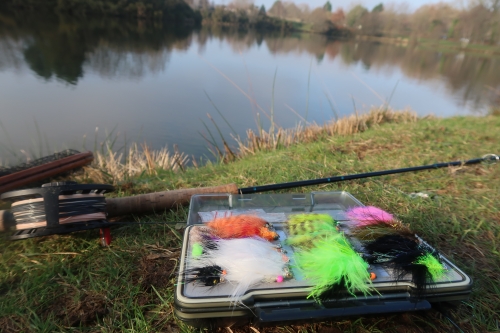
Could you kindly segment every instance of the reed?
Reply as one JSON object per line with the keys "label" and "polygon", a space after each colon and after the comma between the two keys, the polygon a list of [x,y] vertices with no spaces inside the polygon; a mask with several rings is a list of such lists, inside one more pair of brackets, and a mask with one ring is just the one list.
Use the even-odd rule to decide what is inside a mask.
{"label": "reed", "polygon": [[372,109],[368,113],[359,115],[355,114],[337,120],[333,120],[322,125],[314,124],[307,126],[298,125],[294,128],[288,129],[279,128],[276,130],[272,129],[268,132],[261,130],[260,135],[251,130],[247,130],[246,135],[246,139],[236,138],[238,146],[238,156],[241,157],[254,154],[259,151],[268,151],[275,150],[279,148],[285,148],[298,143],[305,143],[317,140],[321,137],[327,136],[350,135],[363,132],[370,128],[386,123],[410,123],[418,121],[418,116],[413,112],[409,110],[397,111],[390,109],[384,105],[380,107]]}
{"label": "reed", "polygon": [[[223,141],[224,149],[219,149],[216,144],[213,135],[209,132],[211,139],[205,138],[211,146],[210,150],[219,162],[226,163],[263,151],[272,151],[289,147],[296,144],[312,142],[325,137],[341,136],[357,134],[386,123],[413,123],[419,120],[417,115],[410,110],[396,111],[388,108],[385,104],[364,114],[355,114],[325,123],[321,125],[314,123],[308,126],[299,123],[296,127],[287,129],[278,126],[273,122],[268,132],[261,128],[256,132],[251,129],[247,130],[245,139],[239,136],[231,135],[237,145],[235,149],[231,149],[213,119],[210,117]],[[174,153],[166,147],[159,150],[152,150],[146,143],[140,146],[135,143],[121,153],[114,149],[114,140],[108,144],[102,144],[100,149],[95,150],[95,160],[91,165],[84,168],[83,174],[78,178],[90,180],[94,182],[117,183],[142,175],[157,175],[160,170],[175,172],[184,171],[192,161],[187,154],[178,151],[174,144]],[[198,164],[193,162],[193,167],[198,167]]]}
{"label": "reed", "polygon": [[[365,114],[355,114],[339,119],[335,118],[328,122],[321,125],[315,123],[306,125],[301,121],[296,127],[287,129],[280,127],[272,120],[268,132],[261,127],[256,131],[248,129],[244,138],[230,133],[236,144],[236,147],[231,147],[212,117],[208,115],[223,142],[223,148],[219,148],[213,135],[204,122],[210,138],[204,136],[214,157],[221,163],[227,163],[261,151],[272,151],[289,147],[296,144],[316,141],[322,137],[326,137],[350,135],[363,132],[370,128],[387,123],[412,123],[418,120],[417,114],[409,110],[397,111],[389,109],[385,103],[378,108],[374,108]],[[95,160],[90,166],[84,167],[84,171],[77,177],[81,180],[90,180],[94,182],[113,183],[118,183],[143,174],[148,175],[157,175],[160,170],[175,172],[184,171],[191,163],[196,169],[198,165],[194,158],[190,159],[187,154],[178,151],[175,145],[173,153],[166,147],[159,150],[153,150],[146,144],[141,145],[134,143],[129,147],[125,146],[120,148],[116,147],[116,136],[113,129],[99,145],[96,138],[94,145]],[[271,108],[271,120],[273,113],[273,108]]]}
{"label": "reed", "polygon": [[489,110],[488,114],[492,116],[500,116],[500,107],[494,107]]}
{"label": "reed", "polygon": [[112,182],[114,183],[126,180],[132,177],[143,174],[152,175],[156,175],[159,170],[167,170],[175,172],[181,171],[185,169],[189,161],[189,157],[184,153],[179,152],[175,146],[173,154],[165,147],[159,150],[152,150],[146,143],[140,146],[134,142],[129,148],[125,158],[123,153],[119,153],[113,150],[111,145],[105,145],[101,151],[95,151],[95,161],[89,166],[84,168],[84,173],[78,178],[91,179],[96,182]]}

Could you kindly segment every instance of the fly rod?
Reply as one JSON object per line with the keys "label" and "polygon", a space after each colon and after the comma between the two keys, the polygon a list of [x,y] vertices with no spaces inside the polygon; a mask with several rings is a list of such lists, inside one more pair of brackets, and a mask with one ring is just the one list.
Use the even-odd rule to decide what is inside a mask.
{"label": "fly rod", "polygon": [[[498,162],[500,158],[496,155],[490,154],[479,158],[463,161],[457,161],[410,167],[404,168],[363,173],[308,180],[248,187],[242,188],[238,188],[236,184],[228,184],[219,186],[173,190],[119,198],[102,198],[104,210],[102,212],[105,216],[110,217],[123,215],[157,213],[183,205],[189,204],[191,197],[196,194],[226,193],[231,194],[249,194],[275,190],[281,190],[285,189],[329,183],[387,175],[426,170],[430,170],[454,166],[472,165],[484,162],[487,163],[493,163]],[[6,231],[16,223],[11,213],[7,211],[0,211],[0,232]],[[12,196],[11,194],[5,193],[1,198]],[[29,205],[42,205],[42,203],[29,203]],[[80,200],[88,200],[88,198],[77,199]]]}
{"label": "fly rod", "polygon": [[439,163],[428,165],[417,166],[397,169],[378,171],[356,174],[330,177],[324,178],[283,183],[249,187],[237,189],[239,194],[247,194],[292,188],[338,182],[342,181],[366,178],[393,174],[436,169],[453,166],[457,166],[477,164],[483,162],[493,163],[499,161],[499,156],[493,154],[489,154],[479,158],[463,161],[459,161]]}
{"label": "fly rod", "polygon": [[453,166],[471,165],[484,162],[493,163],[499,161],[499,156],[493,154],[489,154],[482,157],[465,161],[458,161],[396,169],[340,176],[334,176],[326,178],[307,180],[276,184],[239,188],[234,184],[230,184],[209,188],[201,188],[183,189],[145,194],[135,196],[119,198],[106,198],[107,212],[109,217],[121,215],[158,212],[175,207],[177,205],[182,205],[189,204],[191,196],[195,194],[212,193],[249,194],[275,190],[279,190],[307,186],[380,176],[385,175],[425,170],[429,170]]}

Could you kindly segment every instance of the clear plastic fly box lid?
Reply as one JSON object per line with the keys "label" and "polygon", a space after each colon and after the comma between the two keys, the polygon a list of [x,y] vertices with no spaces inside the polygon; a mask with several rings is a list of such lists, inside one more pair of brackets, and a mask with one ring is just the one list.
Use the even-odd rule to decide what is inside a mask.
{"label": "clear plastic fly box lid", "polygon": [[[301,269],[297,259],[297,246],[290,242],[290,220],[298,216],[323,215],[332,221],[336,221],[339,235],[338,245],[352,248],[354,262],[362,261],[361,277],[367,275],[367,268],[376,277],[362,280],[360,287],[374,288],[367,293],[343,296],[358,302],[362,300],[368,302],[365,306],[378,313],[420,309],[410,300],[408,292],[416,287],[411,276],[399,277],[396,282],[393,276],[399,276],[384,265],[366,265],[360,255],[364,251],[363,244],[351,235],[350,222],[347,212],[356,207],[365,208],[363,204],[346,191],[333,192],[315,192],[303,194],[253,194],[249,195],[217,194],[196,195],[192,197],[179,267],[179,280],[176,290],[176,313],[181,318],[236,316],[235,309],[230,305],[245,304],[245,309],[274,305],[274,301],[300,302],[300,307],[316,301],[309,296],[316,286],[305,274],[311,274],[312,270]],[[258,230],[275,233],[275,237],[267,240],[251,238],[222,241],[205,234],[209,222],[237,216],[257,217],[270,225]],[[447,259],[439,255],[445,276],[434,282],[434,287],[425,289],[425,299],[444,300],[465,299],[470,292],[471,280]],[[419,243],[433,253],[433,249],[416,235],[412,242]],[[380,300],[384,300],[386,308],[380,309]],[[198,238],[207,242],[199,247]],[[362,308],[360,314],[373,312]],[[312,240],[309,244],[314,245],[316,241]],[[227,229],[234,229],[231,224]],[[352,309],[359,309],[356,304]]]}
{"label": "clear plastic fly box lid", "polygon": [[315,192],[300,194],[247,194],[243,195],[225,194],[194,195],[191,199],[187,226],[206,223],[216,218],[231,216],[242,214],[251,214],[263,217],[267,221],[274,224],[285,223],[289,215],[293,214],[319,212],[331,215],[335,220],[339,221],[348,220],[344,212],[348,209],[357,206],[365,206],[350,194],[344,191],[336,192]]}
{"label": "clear plastic fly box lid", "polygon": [[[194,235],[198,230],[211,221],[227,217],[234,217],[239,215],[254,216],[266,221],[272,226],[278,237],[272,242],[273,246],[279,246],[286,260],[289,272],[275,273],[283,276],[283,282],[278,285],[273,281],[262,280],[256,285],[252,283],[243,295],[239,295],[238,300],[247,303],[255,299],[285,297],[306,297],[311,286],[310,282],[304,279],[300,271],[296,269],[293,255],[294,249],[284,243],[287,236],[285,231],[288,219],[291,215],[316,213],[327,214],[339,222],[348,220],[345,211],[350,208],[364,205],[349,193],[342,191],[336,192],[320,192],[285,194],[247,194],[243,195],[225,194],[212,194],[196,195],[191,198],[190,207],[180,264],[181,270],[186,276],[200,273],[188,268],[199,265],[198,259],[194,257]],[[181,278],[177,288],[177,300],[185,310],[190,307],[211,308],[215,306],[227,307],[235,302],[235,284],[228,282],[217,281],[212,288],[210,280],[202,283],[209,287],[202,287],[194,283],[188,283],[189,279]],[[241,262],[245,260],[244,249],[238,248],[233,253],[242,252]],[[273,253],[263,253],[262,258],[273,255]],[[294,278],[287,279],[287,274]]]}

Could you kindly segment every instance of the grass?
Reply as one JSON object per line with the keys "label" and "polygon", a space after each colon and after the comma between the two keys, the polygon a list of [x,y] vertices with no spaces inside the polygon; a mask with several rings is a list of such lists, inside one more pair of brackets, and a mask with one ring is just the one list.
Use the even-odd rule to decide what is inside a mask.
{"label": "grass", "polygon": [[[181,230],[176,229],[176,222],[187,220],[187,207],[161,214],[128,218],[138,221],[163,221],[169,224],[147,225],[124,225],[112,229],[114,240],[110,248],[99,248],[96,231],[92,231],[13,242],[2,241],[0,261],[0,326],[6,332],[51,332],[55,331],[116,332],[186,332],[200,331],[176,320],[173,314],[173,293]],[[125,182],[117,182],[115,196],[122,196],[170,189],[217,185],[235,182],[241,187],[395,168],[478,157],[488,153],[497,153],[500,139],[500,116],[410,120],[397,114],[386,113],[384,122],[380,115],[361,115],[345,125],[315,126],[300,139],[296,131],[285,140],[282,133],[278,145],[268,146],[265,138],[249,139],[248,150],[240,150],[242,155],[232,163],[213,162],[198,168],[188,168],[174,172],[157,167],[152,171],[129,177]],[[493,332],[499,330],[500,296],[500,207],[500,165],[475,165],[469,166],[388,176],[290,190],[284,192],[301,192],[346,190],[366,204],[379,206],[396,214],[422,237],[435,246],[475,280],[470,301],[444,306],[444,313],[465,332]],[[261,328],[243,327],[217,330],[221,332],[430,332],[452,332],[456,329],[442,313],[433,309],[426,312],[343,318],[325,322]],[[408,195],[415,192],[431,193],[432,199],[413,199]],[[87,181],[101,181],[88,175]]]}
{"label": "grass", "polygon": [[478,44],[469,44],[464,47],[460,41],[442,40],[428,39],[424,39],[422,38],[417,41],[421,47],[428,47],[437,48],[443,51],[454,51],[452,52],[461,51],[490,55],[496,55],[500,54],[500,48],[494,45]]}
{"label": "grass", "polygon": [[[497,45],[479,44],[469,44],[465,46],[459,41],[451,40],[434,39],[426,38],[417,38],[418,47],[435,50],[439,50],[441,52],[450,53],[465,52],[472,55],[497,57],[500,53],[500,49]],[[379,37],[367,35],[363,35],[359,37],[365,40],[371,40],[383,43],[388,43],[400,45],[407,47],[410,40],[409,37]]]}
{"label": "grass", "polygon": [[396,112],[385,107],[373,109],[368,113],[359,115],[357,113],[337,120],[333,120],[322,125],[314,124],[304,127],[300,123],[297,127],[290,129],[279,128],[275,131],[271,130],[268,132],[261,130],[258,134],[248,129],[246,140],[237,139],[239,156],[252,155],[260,151],[270,151],[282,148],[290,147],[299,143],[304,143],[313,142],[326,137],[351,135],[363,132],[371,128],[387,123],[409,123],[417,121],[417,117],[413,112],[407,111],[402,111]]}

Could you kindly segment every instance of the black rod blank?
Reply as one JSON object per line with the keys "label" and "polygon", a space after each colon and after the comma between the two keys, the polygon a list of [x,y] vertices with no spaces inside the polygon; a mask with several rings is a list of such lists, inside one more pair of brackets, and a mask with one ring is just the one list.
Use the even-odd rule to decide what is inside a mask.
{"label": "black rod blank", "polygon": [[285,189],[329,183],[380,176],[394,174],[417,171],[442,168],[447,167],[477,164],[485,161],[492,162],[496,162],[500,159],[497,155],[491,154],[483,157],[464,161],[460,161],[448,162],[404,168],[370,172],[357,174],[338,176],[334,176],[325,178],[297,181],[285,183],[264,185],[260,186],[255,186],[237,189],[239,194],[248,194],[268,191]]}

